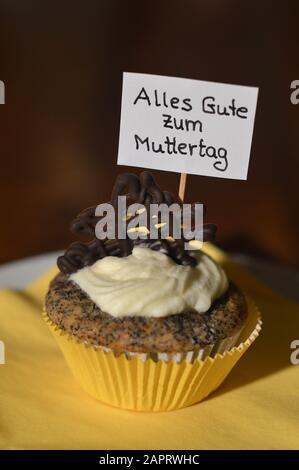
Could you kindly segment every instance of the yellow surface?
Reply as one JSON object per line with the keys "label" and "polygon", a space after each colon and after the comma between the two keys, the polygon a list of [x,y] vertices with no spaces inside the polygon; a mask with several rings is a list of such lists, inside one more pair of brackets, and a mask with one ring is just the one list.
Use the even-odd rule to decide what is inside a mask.
{"label": "yellow surface", "polygon": [[257,448],[282,449],[299,449],[299,366],[290,365],[290,342],[299,338],[299,309],[297,305],[288,301],[267,288],[237,266],[212,246],[207,245],[206,250],[215,258],[223,264],[230,277],[251,295],[257,303],[263,315],[263,329],[259,337],[238,363],[220,388],[207,399],[196,405],[176,411],[157,413],[144,413],[125,411],[102,404],[87,395],[73,378],[60,351],[41,316],[42,303],[49,279],[55,272],[49,273],[20,293],[6,290],[0,291],[0,338],[6,345],[6,365],[0,365],[0,449],[64,449],[69,448],[92,449],[247,449]]}

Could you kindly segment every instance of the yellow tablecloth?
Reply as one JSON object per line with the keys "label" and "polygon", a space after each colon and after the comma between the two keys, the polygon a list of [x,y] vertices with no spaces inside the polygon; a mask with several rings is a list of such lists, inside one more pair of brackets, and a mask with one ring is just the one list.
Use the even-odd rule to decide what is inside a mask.
{"label": "yellow tablecloth", "polygon": [[43,300],[49,280],[53,275],[55,269],[43,276],[22,292],[4,290],[0,292],[0,338],[6,345],[6,364],[0,366],[0,449],[234,449],[280,449],[299,449],[299,367],[290,364],[290,341],[299,338],[299,306],[275,293],[233,263],[220,251],[208,244],[206,250],[215,258],[223,264],[229,275],[255,299],[262,313],[264,325],[260,336],[235,367],[225,382],[218,390],[202,403],[182,410],[160,413],[143,413],[124,411],[104,405],[91,398],[77,385],[41,316]]}

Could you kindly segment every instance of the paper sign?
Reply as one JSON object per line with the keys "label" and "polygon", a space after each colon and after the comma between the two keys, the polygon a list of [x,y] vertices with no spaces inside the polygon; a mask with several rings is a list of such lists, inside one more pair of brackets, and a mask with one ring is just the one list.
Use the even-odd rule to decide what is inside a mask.
{"label": "paper sign", "polygon": [[177,172],[245,180],[247,176],[254,122],[258,92],[259,88],[171,77],[131,73],[123,73],[122,106],[118,158],[118,164]]}
{"label": "paper sign", "polygon": [[0,104],[4,104],[5,100],[5,89],[3,81],[0,80]]}

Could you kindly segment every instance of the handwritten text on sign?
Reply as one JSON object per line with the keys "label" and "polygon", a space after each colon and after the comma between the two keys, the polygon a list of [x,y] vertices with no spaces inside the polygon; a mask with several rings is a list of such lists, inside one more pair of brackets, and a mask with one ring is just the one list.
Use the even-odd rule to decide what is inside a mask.
{"label": "handwritten text on sign", "polygon": [[258,92],[258,88],[161,76],[130,73],[124,73],[119,148],[117,164],[194,174],[237,179],[246,179],[247,175]]}

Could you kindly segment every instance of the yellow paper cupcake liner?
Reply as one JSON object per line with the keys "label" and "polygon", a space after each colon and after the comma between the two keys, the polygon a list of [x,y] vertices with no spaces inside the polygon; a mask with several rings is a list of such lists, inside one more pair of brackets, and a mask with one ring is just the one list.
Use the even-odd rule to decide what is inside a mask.
{"label": "yellow paper cupcake liner", "polygon": [[[190,355],[172,357],[167,355],[152,357],[144,355],[132,355],[124,353],[118,353],[80,343],[73,337],[59,329],[49,318],[45,312],[44,317],[49,327],[62,351],[67,362],[75,377],[87,393],[104,403],[125,409],[139,411],[164,411],[187,407],[204,399],[222,383],[237,362],[257,337],[262,325],[260,314],[254,302],[247,295],[248,317],[236,345],[222,353],[214,352],[214,358],[201,350],[190,361]],[[218,348],[223,349],[221,343]]]}

